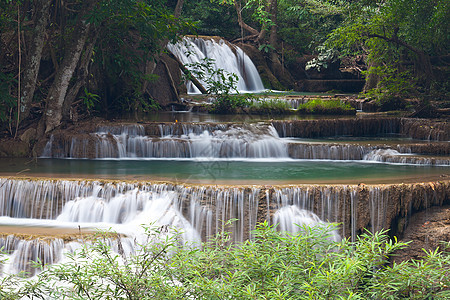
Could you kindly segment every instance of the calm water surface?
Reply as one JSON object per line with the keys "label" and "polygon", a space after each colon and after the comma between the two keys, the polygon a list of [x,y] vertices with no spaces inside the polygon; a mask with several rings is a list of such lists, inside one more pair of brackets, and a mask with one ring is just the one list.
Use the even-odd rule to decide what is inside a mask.
{"label": "calm water surface", "polygon": [[214,159],[209,161],[201,160],[102,160],[72,159],[39,159],[35,160],[15,159],[0,159],[0,175],[14,176],[73,177],[155,180],[192,182],[205,183],[261,184],[304,183],[377,183],[423,181],[450,177],[450,167],[434,167],[392,164],[357,161],[283,160],[272,161],[268,160],[249,160],[235,161]]}

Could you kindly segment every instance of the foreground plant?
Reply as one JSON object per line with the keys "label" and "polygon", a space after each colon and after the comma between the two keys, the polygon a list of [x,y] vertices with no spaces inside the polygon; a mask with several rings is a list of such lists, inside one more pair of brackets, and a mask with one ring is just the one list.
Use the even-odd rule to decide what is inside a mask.
{"label": "foreground plant", "polygon": [[[230,233],[222,232],[199,248],[181,244],[180,235],[172,232],[168,234],[164,229],[147,231],[147,239],[138,246],[135,253],[127,255],[120,241],[113,252],[106,239],[100,239],[92,245],[85,245],[73,255],[68,256],[67,262],[53,266],[39,275],[38,287],[34,286],[28,290],[28,298],[79,299],[426,299],[448,299],[450,295],[450,257],[448,253],[436,251],[427,252],[423,259],[389,265],[389,259],[394,251],[407,247],[407,243],[401,243],[389,238],[385,231],[363,234],[354,243],[347,240],[333,242],[330,237],[335,227],[302,227],[300,233],[295,235],[278,231],[264,222],[252,233],[253,239],[240,244],[231,244]],[[2,289],[0,296],[6,295]]]}

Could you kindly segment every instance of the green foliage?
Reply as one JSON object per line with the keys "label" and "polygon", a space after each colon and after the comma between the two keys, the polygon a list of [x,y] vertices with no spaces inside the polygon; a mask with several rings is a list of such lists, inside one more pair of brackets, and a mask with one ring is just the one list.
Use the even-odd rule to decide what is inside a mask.
{"label": "green foliage", "polygon": [[[422,299],[426,298],[447,299],[450,295],[450,256],[447,252],[434,251],[426,252],[423,259],[389,264],[389,259],[395,251],[407,247],[407,243],[400,243],[389,238],[385,231],[361,234],[354,243],[347,240],[334,243],[330,237],[335,227],[303,227],[298,235],[277,231],[266,223],[261,223],[252,234],[253,239],[240,244],[231,244],[231,235],[223,231],[200,247],[180,246],[180,235],[172,231],[168,233],[165,227],[147,230],[148,237],[131,256],[126,256],[119,242],[118,252],[113,252],[103,234],[94,244],[87,244],[68,258],[66,263],[53,266],[38,275],[38,279],[30,281],[28,288],[16,290],[16,295],[40,297],[47,295],[54,298],[73,299],[243,299]],[[8,295],[10,299],[16,299],[12,288],[0,290],[0,296]],[[9,277],[3,283],[13,280]]]}
{"label": "green foliage", "polygon": [[306,52],[310,52],[323,43],[326,39],[328,34],[338,26],[342,22],[343,17],[342,1],[291,0],[278,0],[278,21],[279,35],[284,41],[293,46],[296,51],[301,54]]}
{"label": "green foliage", "polygon": [[218,95],[217,95],[215,100],[210,110],[211,113],[223,114],[226,113],[234,113],[239,109],[243,109],[241,108],[247,107],[248,103],[245,96],[228,94],[220,94]]}
{"label": "green foliage", "polygon": [[84,89],[84,96],[83,94],[80,98],[88,111],[92,110],[96,104],[97,103],[99,102],[100,96],[96,94],[92,93],[90,93],[85,87]]}
{"label": "green foliage", "polygon": [[379,83],[377,87],[368,91],[365,95],[367,97],[376,99],[382,111],[401,109],[406,108],[405,98],[419,94],[413,80],[411,80],[412,76],[409,71],[402,72],[398,72],[398,70],[389,66],[371,67],[365,74],[371,73],[379,78]]}
{"label": "green foliage", "polygon": [[16,84],[16,81],[11,74],[0,73],[0,121],[4,122],[7,120],[11,109],[16,108],[17,102],[11,94],[12,86]]}
{"label": "green foliage", "polygon": [[240,35],[240,31],[237,20],[236,12],[233,6],[227,5],[222,5],[216,1],[206,0],[199,0],[195,1],[185,1],[183,8],[183,15],[196,25],[196,32],[200,35],[205,35],[212,36],[210,35],[220,36],[229,40],[233,39]]}
{"label": "green foliage", "polygon": [[[417,96],[417,92],[425,94],[429,93],[430,83],[434,81],[429,60],[430,56],[447,55],[450,44],[450,36],[448,32],[450,25],[448,15],[450,11],[450,5],[448,1],[438,0],[411,1],[407,0],[390,0],[386,1],[349,1],[343,6],[345,11],[345,22],[331,33],[326,44],[328,48],[338,48],[343,55],[366,54],[370,67],[381,66],[389,70],[381,72],[384,77],[378,86],[386,91],[394,88],[387,97],[392,98],[392,94],[397,94],[402,84],[406,82],[404,74],[409,71],[410,78],[402,92],[408,90],[412,85],[416,86],[416,90],[407,96]],[[396,72],[400,76],[392,76],[392,71]],[[369,70],[369,72],[380,72],[380,70]],[[439,82],[443,78],[436,78]],[[389,78],[394,80],[389,82]],[[420,90],[422,86],[424,90]]]}
{"label": "green foliage", "polygon": [[115,101],[114,106],[114,110],[121,112],[125,111],[128,112],[148,112],[161,110],[161,106],[157,102],[150,98],[145,97],[137,91],[127,94],[123,95]]}
{"label": "green foliage", "polygon": [[184,80],[190,80],[192,76],[202,81],[206,84],[206,89],[208,94],[217,95],[227,95],[234,92],[237,92],[236,87],[237,82],[238,78],[236,74],[230,73],[224,70],[219,68],[215,68],[214,59],[204,58],[201,62],[197,62],[185,65],[191,70],[189,74],[184,74]]}
{"label": "green foliage", "polygon": [[262,114],[286,114],[292,112],[291,108],[287,102],[279,99],[260,99],[257,97],[251,97],[247,98],[249,110],[251,113]]}
{"label": "green foliage", "polygon": [[275,49],[272,45],[268,44],[261,44],[258,48],[259,51],[265,51],[263,52],[268,53],[275,50]]}
{"label": "green foliage", "polygon": [[[174,232],[167,233],[167,228],[163,226],[159,228],[146,228],[147,239],[137,246],[136,254],[129,256],[125,253],[121,241],[117,239],[119,252],[112,251],[108,241],[112,235],[108,232],[99,234],[99,239],[93,244],[86,244],[74,253],[68,256],[68,261],[63,264],[51,266],[48,271],[41,274],[41,279],[50,283],[45,292],[56,299],[62,298],[73,299],[166,299],[183,298],[190,287],[180,285],[177,281],[176,267],[170,254],[180,251],[190,251],[179,248],[178,234]],[[55,287],[51,286],[52,282],[65,283]]]}
{"label": "green foliage", "polygon": [[307,62],[305,69],[306,70],[314,69],[318,71],[319,73],[323,69],[327,69],[330,63],[335,63],[339,58],[339,54],[336,50],[332,49],[327,49],[323,47],[319,47],[318,50],[320,51],[318,57],[312,60]]}
{"label": "green foliage", "polygon": [[91,12],[87,20],[98,26],[107,27],[109,30],[101,30],[98,40],[94,58],[95,62],[100,64],[102,69],[106,71],[109,83],[115,85],[122,80],[127,84],[121,87],[126,89],[120,93],[125,94],[142,89],[142,84],[148,79],[142,69],[147,60],[152,60],[164,46],[162,40],[175,41],[179,35],[193,29],[192,24],[181,19],[175,20],[170,9],[160,1],[138,1],[134,0],[116,1],[102,1],[100,6]]}
{"label": "green foliage", "polygon": [[348,104],[343,102],[339,100],[332,100],[312,99],[305,103],[298,106],[297,110],[299,113],[312,114],[329,114],[333,115],[334,114],[338,115],[343,114],[356,114],[356,110]]}
{"label": "green foliage", "polygon": [[238,96],[232,95],[232,93],[238,93],[236,88],[238,80],[238,75],[231,73],[219,68],[215,68],[214,61],[213,59],[205,58],[201,62],[197,62],[186,65],[191,70],[189,74],[184,74],[184,80],[190,80],[192,76],[199,80],[203,81],[206,85],[207,94],[214,95],[215,99],[210,112],[217,113],[227,113],[234,112],[237,108],[245,106],[246,102],[245,99]]}

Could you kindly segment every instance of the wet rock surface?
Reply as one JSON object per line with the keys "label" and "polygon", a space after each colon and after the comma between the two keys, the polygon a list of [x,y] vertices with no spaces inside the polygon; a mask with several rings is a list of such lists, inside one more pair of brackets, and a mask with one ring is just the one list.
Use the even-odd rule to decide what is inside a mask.
{"label": "wet rock surface", "polygon": [[446,242],[450,242],[450,205],[446,205],[441,207],[431,207],[423,211],[417,213],[412,216],[408,222],[406,229],[403,234],[400,241],[405,242],[411,242],[407,248],[397,251],[391,261],[399,262],[412,259],[417,259],[425,255],[424,249],[425,251],[435,250],[438,246],[442,251],[443,247],[442,241]]}

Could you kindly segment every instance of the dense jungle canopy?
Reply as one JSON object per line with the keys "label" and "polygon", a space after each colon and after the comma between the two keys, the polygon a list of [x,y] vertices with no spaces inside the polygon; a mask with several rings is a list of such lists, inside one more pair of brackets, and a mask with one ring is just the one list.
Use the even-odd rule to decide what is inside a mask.
{"label": "dense jungle canopy", "polygon": [[37,125],[39,137],[66,123],[95,114],[105,116],[126,111],[148,111],[164,107],[153,97],[158,87],[158,67],[168,69],[165,46],[180,39],[185,34],[218,35],[236,43],[244,43],[257,48],[265,58],[274,75],[279,78],[285,88],[295,88],[295,81],[304,76],[305,68],[325,69],[330,59],[339,59],[367,78],[364,93],[390,105],[403,98],[416,98],[422,106],[432,100],[438,100],[448,106],[449,86],[448,79],[450,56],[448,52],[450,39],[449,28],[450,2],[445,0],[180,0],[0,0],[0,115],[2,134],[14,136],[22,129]]}

